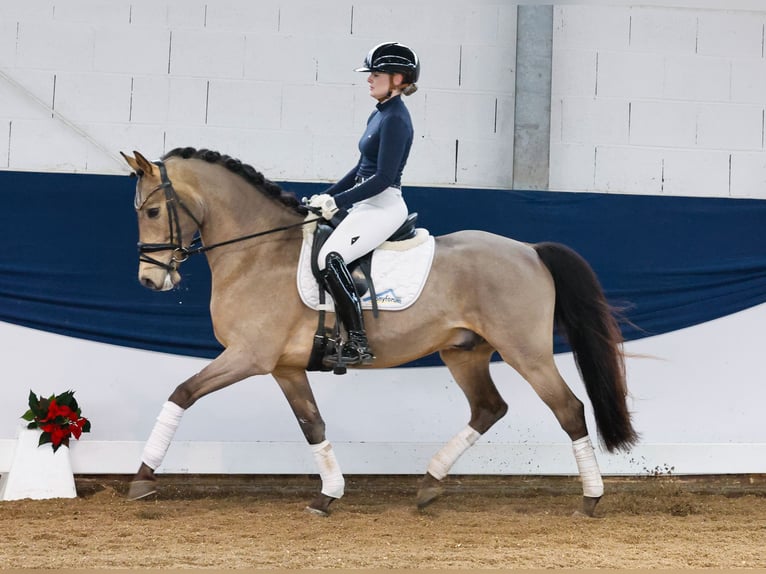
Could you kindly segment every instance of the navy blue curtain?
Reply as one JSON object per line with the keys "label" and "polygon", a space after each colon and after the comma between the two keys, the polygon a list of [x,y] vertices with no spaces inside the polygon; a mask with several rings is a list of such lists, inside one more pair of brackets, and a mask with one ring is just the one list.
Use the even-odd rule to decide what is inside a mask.
{"label": "navy blue curtain", "polygon": [[[625,309],[624,335],[627,340],[668,332],[721,317],[766,301],[766,250],[761,239],[766,223],[766,201],[758,200],[438,188],[407,188],[404,193],[411,210],[419,212],[419,224],[437,235],[464,229],[482,229],[528,242],[555,241],[569,245],[586,258],[597,273],[611,302]],[[215,357],[222,349],[213,336],[208,307],[211,278],[204,257],[192,258],[184,264],[182,286],[170,292],[158,293],[148,291],[137,283],[137,226],[132,204],[135,179],[118,176],[5,172],[0,172],[0,227],[3,232],[3,246],[0,252],[0,320],[60,334],[114,344],[190,356]],[[281,184],[301,196],[322,191],[322,184]],[[434,356],[413,363],[409,366],[439,364]],[[567,348],[557,339],[557,352]]]}

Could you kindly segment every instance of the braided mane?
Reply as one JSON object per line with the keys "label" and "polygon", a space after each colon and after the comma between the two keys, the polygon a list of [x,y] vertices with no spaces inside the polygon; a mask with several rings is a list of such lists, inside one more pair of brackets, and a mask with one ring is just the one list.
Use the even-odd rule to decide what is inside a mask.
{"label": "braided mane", "polygon": [[199,159],[214,164],[220,165],[241,177],[259,191],[269,197],[292,209],[298,214],[305,215],[309,212],[299,201],[294,193],[284,191],[280,186],[264,177],[265,176],[250,165],[230,156],[215,151],[204,149],[198,150],[192,147],[179,147],[168,152],[160,159],[165,160],[172,157],[178,157],[184,159]]}

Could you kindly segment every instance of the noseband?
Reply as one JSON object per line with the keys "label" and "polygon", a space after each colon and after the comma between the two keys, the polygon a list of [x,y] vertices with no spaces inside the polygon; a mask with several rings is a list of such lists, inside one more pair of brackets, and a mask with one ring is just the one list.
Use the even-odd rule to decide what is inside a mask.
{"label": "noseband", "polygon": [[[139,261],[159,266],[170,272],[175,271],[179,265],[188,259],[190,252],[188,248],[184,246],[178,211],[179,206],[192,219],[199,229],[201,225],[199,221],[177,194],[167,174],[166,167],[162,161],[155,162],[160,171],[161,182],[158,186],[151,190],[145,199],[141,202],[138,187],[134,201],[134,206],[137,211],[141,210],[154,193],[160,190],[164,191],[166,205],[168,214],[169,232],[169,243],[148,243],[138,242]],[[147,254],[172,250],[170,263],[165,263]]]}
{"label": "noseband", "polygon": [[[201,223],[176,192],[167,174],[166,167],[162,161],[154,161],[160,171],[161,183],[149,192],[145,199],[141,200],[137,183],[137,188],[134,200],[135,211],[140,211],[153,194],[160,190],[164,191],[165,199],[168,213],[169,231],[169,243],[148,243],[138,242],[139,261],[158,266],[170,272],[176,271],[179,265],[187,260],[190,256],[205,252],[216,248],[265,235],[290,229],[319,221],[321,217],[301,221],[297,223],[279,227],[243,236],[209,245],[201,245],[201,239],[198,234],[190,243],[188,247],[184,246],[179,218],[178,207],[182,209],[195,223],[199,232]],[[172,250],[171,260],[168,264],[146,254]]]}

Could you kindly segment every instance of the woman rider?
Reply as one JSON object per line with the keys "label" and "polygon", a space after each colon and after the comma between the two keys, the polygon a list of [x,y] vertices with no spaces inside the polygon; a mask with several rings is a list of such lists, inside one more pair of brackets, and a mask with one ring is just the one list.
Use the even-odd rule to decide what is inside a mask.
{"label": "woman rider", "polygon": [[333,297],[337,316],[347,332],[347,338],[340,352],[340,365],[371,364],[375,357],[369,346],[363,320],[361,303],[346,265],[376,248],[404,223],[409,212],[401,194],[401,178],[413,140],[413,129],[410,115],[400,96],[416,92],[420,69],[418,57],[409,47],[393,42],[378,44],[367,54],[363,66],[355,71],[368,72],[369,94],[379,102],[368,119],[366,129],[359,142],[360,158],[357,164],[340,180],[320,195],[313,196],[309,201],[309,206],[321,211],[322,217],[330,221],[339,211],[347,213],[330,236],[318,254],[318,264],[326,289]]}

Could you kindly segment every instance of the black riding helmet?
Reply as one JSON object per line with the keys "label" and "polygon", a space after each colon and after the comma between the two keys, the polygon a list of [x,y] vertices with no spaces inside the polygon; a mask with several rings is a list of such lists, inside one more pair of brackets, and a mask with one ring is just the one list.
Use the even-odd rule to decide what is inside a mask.
{"label": "black riding helmet", "polygon": [[420,73],[420,62],[414,51],[407,46],[394,42],[387,42],[378,45],[371,49],[365,59],[363,67],[357,68],[356,72],[382,72],[391,74],[396,73],[401,73],[406,84],[414,84],[418,81]]}

